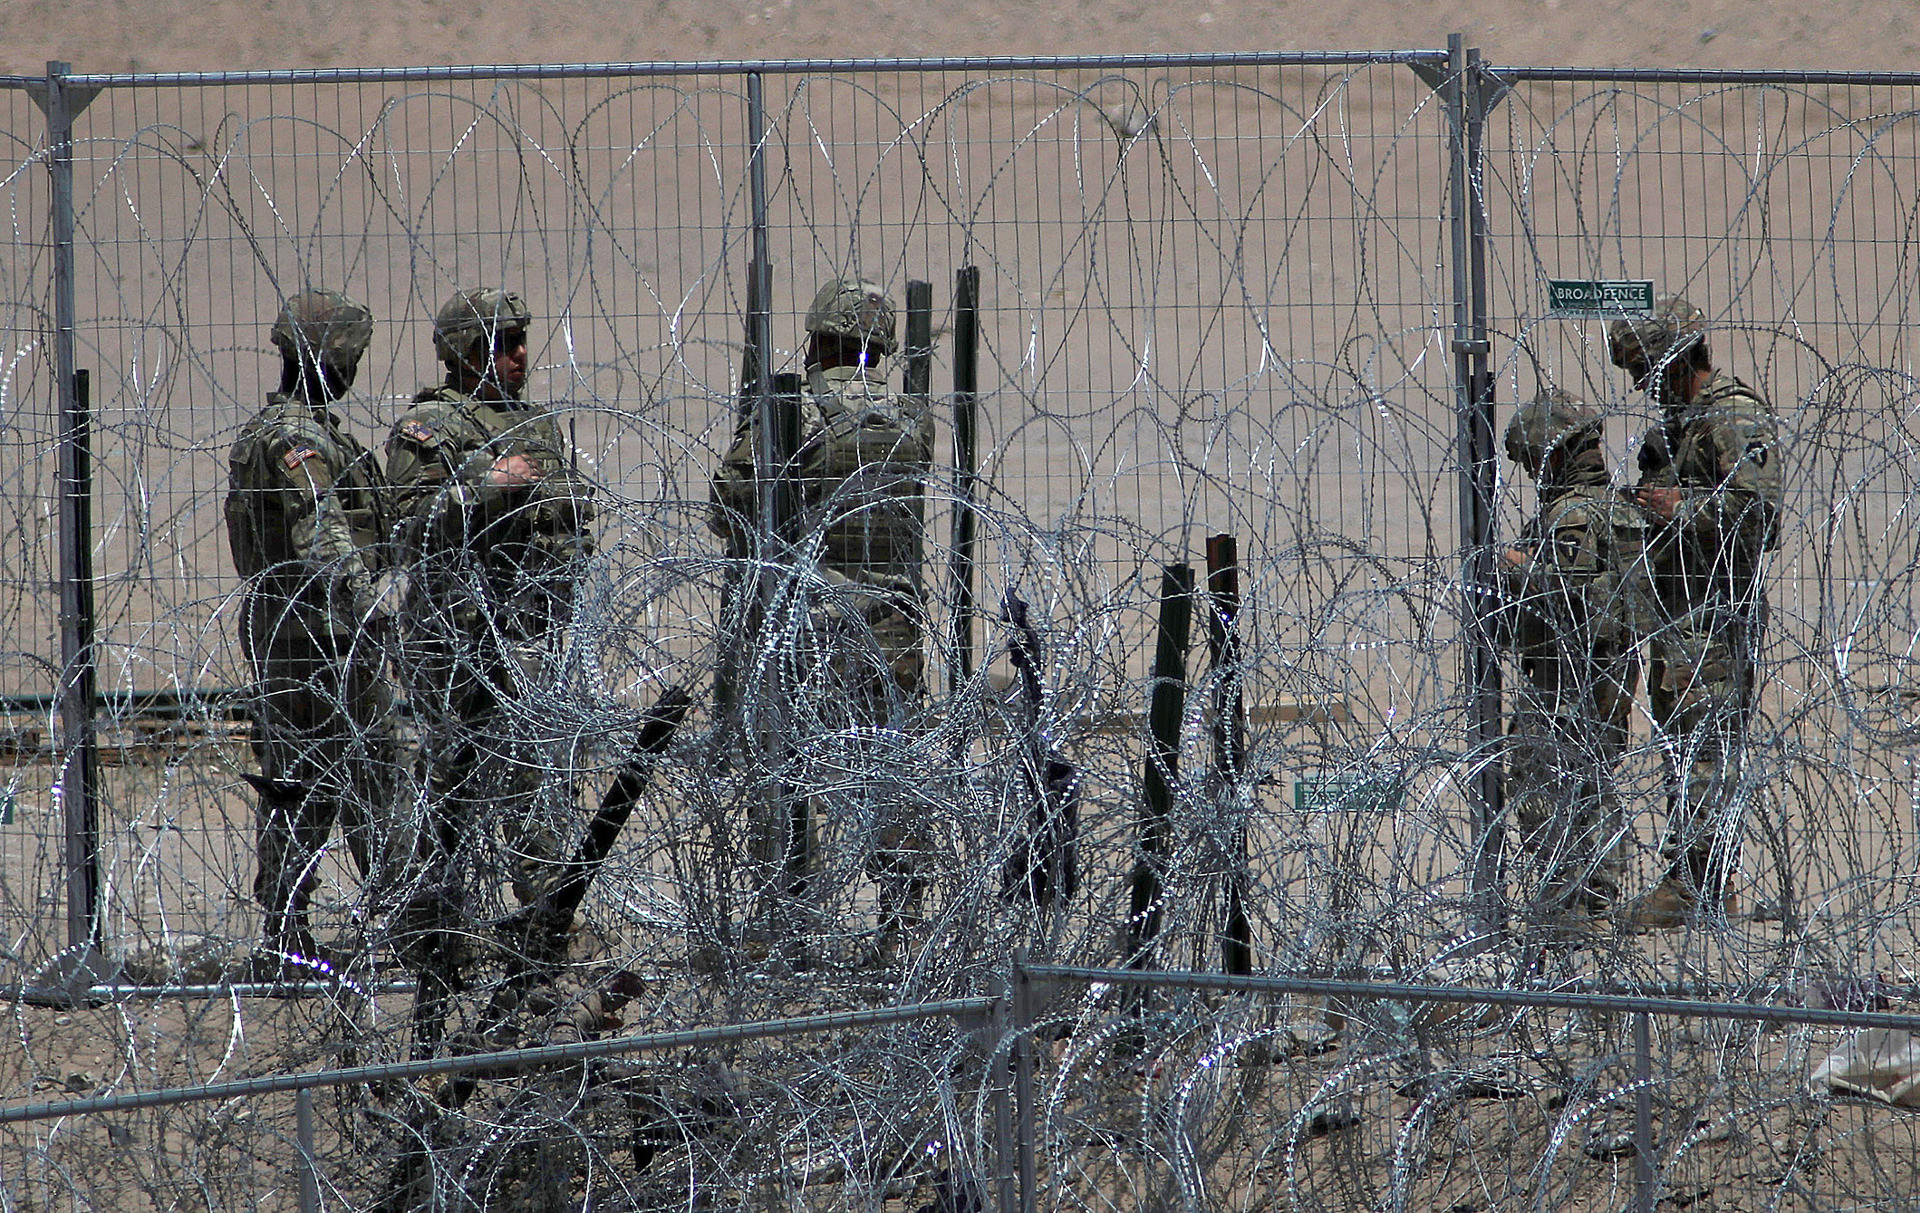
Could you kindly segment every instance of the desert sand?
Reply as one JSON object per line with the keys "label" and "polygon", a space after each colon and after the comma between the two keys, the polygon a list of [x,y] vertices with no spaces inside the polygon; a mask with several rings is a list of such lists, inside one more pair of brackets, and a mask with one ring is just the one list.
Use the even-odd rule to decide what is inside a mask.
{"label": "desert sand", "polygon": [[1189,52],[1251,50],[1398,49],[1444,47],[1448,33],[1460,32],[1493,63],[1719,69],[1910,70],[1920,56],[1920,37],[1909,5],[1892,0],[1853,0],[1817,5],[1710,0],[1628,0],[1586,5],[1564,0],[1493,0],[1437,4],[1203,1],[1190,5],[1121,3],[1048,6],[985,0],[950,3],[861,4],[842,0],[627,4],[606,0],[366,3],[330,4],[319,0],[9,0],[0,6],[5,45],[0,71],[38,75],[49,59],[65,59],[82,72],[144,72],[439,64]]}

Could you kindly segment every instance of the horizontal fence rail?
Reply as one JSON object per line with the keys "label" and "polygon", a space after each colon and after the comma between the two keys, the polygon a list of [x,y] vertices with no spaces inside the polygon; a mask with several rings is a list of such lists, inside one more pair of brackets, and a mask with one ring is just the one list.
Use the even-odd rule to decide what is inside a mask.
{"label": "horizontal fence rail", "polygon": [[[590,1061],[686,1048],[712,1048],[749,1040],[846,1032],[939,1019],[978,1023],[996,1014],[1020,1050],[1032,1028],[1029,1000],[1014,997],[961,999],[814,1015],[425,1060],[228,1081],[196,1087],[0,1107],[0,1124],[59,1119],[298,1092],[304,1157],[312,1158],[312,1091],[468,1073],[493,1078]],[[1622,993],[1455,986],[1281,975],[1242,977],[1219,974],[1016,963],[1011,970],[1012,985],[1053,982],[1175,991],[1291,995],[1373,1001],[1621,1013],[1637,1016],[1638,1071],[1651,1074],[1647,1016],[1861,1029],[1920,1030],[1920,1014],[1900,1014]],[[1022,1136],[999,1161],[1010,1185],[1000,1192],[1003,1210],[1034,1205],[1033,1142],[1023,1135],[1032,1132],[1034,1092],[1030,1074],[1015,1089]],[[1646,1164],[1638,1175],[1633,1207],[1652,1208],[1658,1199],[1649,1122],[1642,1116],[1633,1147]],[[319,1207],[315,1195],[302,1198],[302,1211]]]}
{"label": "horizontal fence rail", "polygon": [[[1908,1047],[1920,857],[1914,257],[1920,194],[1920,74],[1558,68],[1494,63],[1456,37],[1443,50],[555,65],[0,77],[0,619],[0,989],[19,996],[1,1066],[0,1202],[17,1207],[482,1208],[861,1207],[1448,1208],[1900,1206],[1914,1188],[1914,1126],[1887,1105],[1827,1099]],[[526,300],[527,396],[553,417],[568,500],[565,559],[516,581],[512,608],[459,611],[473,584],[410,554],[363,586],[375,602],[340,636],[368,682],[278,699],[260,673],[259,589],[235,572],[228,525],[234,447],[283,374],[269,326],[303,287],[342,289],[373,312],[373,334],[337,418],[387,468],[416,395],[446,379],[433,316],[457,289],[503,286]],[[1700,588],[1732,565],[1681,568],[1637,487],[1692,450],[1673,413],[1615,366],[1601,288],[1691,299],[1710,362],[1769,403],[1774,430],[1727,456],[1778,478],[1778,511],[1738,605]],[[889,297],[897,348],[867,355],[882,401],[829,461],[815,290],[843,275]],[[1522,405],[1558,390],[1594,410],[1579,466],[1605,498],[1598,549],[1539,531],[1558,491],[1531,479]],[[485,552],[483,517],[448,495],[434,523],[383,521],[382,552]],[[1548,608],[1510,572],[1548,551],[1622,566]],[[276,783],[261,764],[288,708],[346,722]],[[351,561],[308,560],[306,576],[351,586]],[[547,1059],[509,1077],[475,1059]]]}

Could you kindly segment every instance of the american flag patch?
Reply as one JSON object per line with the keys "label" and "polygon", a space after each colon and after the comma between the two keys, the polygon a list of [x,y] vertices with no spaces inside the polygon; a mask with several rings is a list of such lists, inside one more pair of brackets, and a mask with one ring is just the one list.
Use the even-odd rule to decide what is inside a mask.
{"label": "american flag patch", "polygon": [[425,424],[417,420],[406,420],[399,425],[398,430],[401,436],[420,444],[430,444],[435,438],[435,432]]}
{"label": "american flag patch", "polygon": [[309,459],[320,457],[320,452],[314,448],[302,446],[289,449],[283,457],[283,463],[290,472]]}

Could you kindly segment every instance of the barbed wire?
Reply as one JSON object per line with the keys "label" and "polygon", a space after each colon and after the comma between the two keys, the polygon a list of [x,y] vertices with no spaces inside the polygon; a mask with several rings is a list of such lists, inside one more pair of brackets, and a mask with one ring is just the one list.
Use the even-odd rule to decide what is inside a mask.
{"label": "barbed wire", "polygon": [[[916,475],[925,520],[910,619],[923,674],[895,681],[900,646],[820,525],[718,536],[710,481],[753,394],[742,361],[753,204],[738,77],[105,90],[75,126],[80,363],[94,368],[99,923],[88,941],[63,937],[66,862],[55,419],[44,145],[9,164],[0,366],[9,722],[0,890],[7,982],[45,992],[91,949],[105,997],[14,1005],[0,1069],[19,1099],[133,1090],[1000,993],[1015,952],[1063,964],[1307,972],[1516,989],[1704,983],[1729,996],[1904,1008],[1913,985],[1912,382],[1907,372],[1914,105],[1897,90],[1531,82],[1508,89],[1489,123],[1484,194],[1498,408],[1557,384],[1601,408],[1611,487],[1623,494],[1661,411],[1610,366],[1604,322],[1550,317],[1541,279],[1650,279],[1703,305],[1716,362],[1767,393],[1780,422],[1784,493],[1755,711],[1715,827],[1732,894],[1670,930],[1635,930],[1629,902],[1660,882],[1680,738],[1662,735],[1643,689],[1614,772],[1624,878],[1613,913],[1572,925],[1543,908],[1552,866],[1509,817],[1497,868],[1476,791],[1522,742],[1486,739],[1463,668],[1494,602],[1477,574],[1538,510],[1524,474],[1500,472],[1491,551],[1462,538],[1447,105],[1402,65],[970,75],[953,71],[782,79],[766,105],[775,373],[802,371],[806,301],[820,278],[931,282],[936,455]],[[316,1098],[312,1139],[327,1203],[355,1209],[982,1208],[998,1202],[996,1135],[1025,1139],[1049,1207],[1567,1208],[1627,1203],[1638,1099],[1651,1090],[1660,1191],[1683,1203],[1892,1205],[1911,1191],[1913,1126],[1893,1108],[1836,1103],[1810,1076],[1843,1041],[1831,1029],[1658,1019],[1645,1075],[1624,1018],[1600,1011],[1093,987],[1053,987],[1033,1012],[1034,1126],[995,1126],[1011,1037],[944,1021],[724,1044],[522,1074],[366,1080]],[[325,704],[354,725],[367,870],[338,829],[313,862],[308,941],[263,940],[248,720],[261,703],[241,641],[248,594],[224,547],[227,452],[274,383],[267,324],[303,285],[345,289],[377,316],[344,427],[377,450],[435,366],[429,317],[454,289],[499,284],[529,301],[533,399],[558,418],[594,542],[567,563],[564,624],[534,637],[505,615],[452,616],[422,566],[402,567],[355,645],[390,693],[375,719],[345,693]],[[0,1208],[293,1204],[300,1146],[285,1093],[8,1128],[0,1140]],[[979,270],[978,467],[950,458],[963,306],[944,284]],[[577,875],[596,807],[614,828],[577,915],[543,920],[542,882]],[[960,516],[972,519],[973,615],[952,590]],[[1221,566],[1238,573],[1229,647],[1209,643],[1226,602]],[[1208,538],[1237,539],[1236,560],[1207,569]],[[1528,685],[1509,659],[1507,705]]]}

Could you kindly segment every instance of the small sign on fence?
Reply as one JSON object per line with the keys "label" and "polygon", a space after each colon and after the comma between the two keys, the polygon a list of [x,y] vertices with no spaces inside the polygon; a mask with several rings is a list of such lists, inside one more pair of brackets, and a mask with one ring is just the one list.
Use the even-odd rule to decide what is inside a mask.
{"label": "small sign on fence", "polygon": [[1654,299],[1654,285],[1652,280],[1576,280],[1548,279],[1548,315],[1554,317],[1616,316],[1629,313],[1646,313],[1652,311]]}
{"label": "small sign on fence", "polygon": [[1303,815],[1330,812],[1350,812],[1373,813],[1397,811],[1404,799],[1404,788],[1396,772],[1385,771],[1343,771],[1330,773],[1297,776],[1294,785],[1295,810]]}

